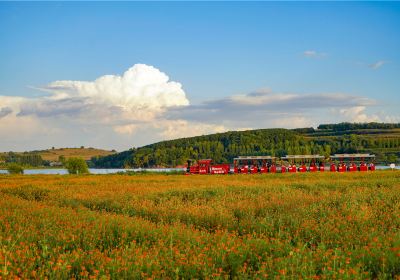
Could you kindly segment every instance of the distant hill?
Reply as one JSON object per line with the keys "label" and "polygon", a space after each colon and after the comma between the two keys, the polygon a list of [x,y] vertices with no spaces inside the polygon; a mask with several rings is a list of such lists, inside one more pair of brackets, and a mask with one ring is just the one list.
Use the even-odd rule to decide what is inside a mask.
{"label": "distant hill", "polygon": [[231,163],[234,157],[241,155],[271,155],[280,157],[289,154],[319,154],[327,156],[336,153],[353,153],[358,152],[373,153],[377,155],[377,161],[381,163],[394,162],[400,158],[400,124],[364,123],[342,123],[338,124],[327,124],[321,125],[316,129],[312,128],[286,129],[263,129],[243,131],[234,131],[201,136],[164,141],[103,157],[92,158],[92,163],[97,167],[119,168],[124,167],[154,167],[158,166],[169,167],[185,164],[187,159],[212,158],[215,162],[224,163]]}
{"label": "distant hill", "polygon": [[58,162],[61,155],[66,159],[73,157],[78,157],[86,159],[84,160],[89,160],[94,157],[103,157],[111,155],[116,153],[116,151],[109,151],[100,149],[90,148],[86,148],[83,147],[79,148],[53,148],[44,150],[40,150],[25,152],[14,152],[0,153],[0,163],[11,162],[15,162],[26,165],[31,166],[36,166],[49,165],[50,162]]}
{"label": "distant hill", "polygon": [[59,156],[64,156],[66,159],[72,157],[78,157],[86,159],[84,160],[89,160],[93,157],[102,156],[107,156],[116,153],[116,151],[111,151],[93,148],[59,148],[55,149],[50,149],[39,151],[35,151],[35,153],[38,153],[43,159],[44,160],[53,161],[57,161],[59,158]]}

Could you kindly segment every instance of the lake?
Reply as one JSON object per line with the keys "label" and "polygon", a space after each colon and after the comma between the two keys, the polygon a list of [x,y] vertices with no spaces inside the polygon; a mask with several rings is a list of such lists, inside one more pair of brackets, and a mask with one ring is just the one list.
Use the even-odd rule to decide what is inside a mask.
{"label": "lake", "polygon": [[[157,168],[151,169],[100,169],[90,168],[89,170],[91,174],[111,174],[121,172],[131,171],[136,172],[144,171],[159,172],[165,172],[182,171],[185,169],[181,168],[161,168],[155,169]],[[56,174],[63,175],[68,174],[67,170],[62,168],[56,169],[26,169],[24,170],[24,174],[30,175],[41,174]],[[8,170],[0,170],[0,174],[8,174]]]}

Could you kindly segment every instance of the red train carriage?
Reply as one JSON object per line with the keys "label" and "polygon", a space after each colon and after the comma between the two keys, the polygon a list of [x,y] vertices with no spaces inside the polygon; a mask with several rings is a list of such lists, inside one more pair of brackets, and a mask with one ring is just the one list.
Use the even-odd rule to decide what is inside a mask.
{"label": "red train carriage", "polygon": [[[330,167],[330,171],[335,172],[345,172],[366,171],[374,171],[375,169],[374,158],[375,160],[375,155],[367,154],[336,154],[330,157],[331,161]],[[366,162],[367,159],[369,163]]]}
{"label": "red train carriage", "polygon": [[[310,171],[308,172],[324,171],[324,156],[318,155],[287,155],[287,156],[280,158],[283,160],[287,162],[287,171],[292,173],[299,172],[303,172]],[[299,164],[299,167],[296,166],[296,164]]]}
{"label": "red train carriage", "polygon": [[234,159],[234,173],[248,174],[248,173],[252,174],[259,173],[276,173],[277,169],[276,164],[276,158],[269,156],[240,156]]}
{"label": "red train carriage", "polygon": [[212,159],[201,159],[203,160],[198,160],[195,164],[193,160],[188,160],[187,163],[187,167],[186,169],[187,173],[192,174],[228,174],[230,171],[230,165],[228,164],[213,164],[213,163]]}

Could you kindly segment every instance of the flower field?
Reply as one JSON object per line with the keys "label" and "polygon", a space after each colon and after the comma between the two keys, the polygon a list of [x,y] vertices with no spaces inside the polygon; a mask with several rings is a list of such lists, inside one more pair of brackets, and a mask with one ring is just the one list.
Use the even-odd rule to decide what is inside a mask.
{"label": "flower field", "polygon": [[371,173],[349,173],[345,174],[325,173],[203,176],[164,175],[160,174],[60,176],[54,175],[14,176],[0,174],[0,279],[30,278],[37,279],[96,278],[107,279],[194,279],[299,279],[371,279],[400,279],[400,173],[395,171],[380,171]]}

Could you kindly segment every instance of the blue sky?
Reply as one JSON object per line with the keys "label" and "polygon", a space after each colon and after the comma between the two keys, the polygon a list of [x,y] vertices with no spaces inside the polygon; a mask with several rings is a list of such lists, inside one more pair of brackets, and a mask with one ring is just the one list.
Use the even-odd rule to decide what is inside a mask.
{"label": "blue sky", "polygon": [[[392,2],[130,2],[0,2],[0,135],[4,139],[0,150],[21,150],[59,146],[97,146],[108,148],[124,149],[165,139],[228,130],[267,127],[315,126],[322,122],[355,121],[399,121],[400,57],[400,3]],[[146,65],[135,70],[135,81],[156,79],[157,91],[143,94],[143,89],[130,89],[112,82],[88,88],[74,82],[92,82],[104,75],[120,76],[136,64]],[[111,121],[103,116],[116,109],[121,110]],[[160,83],[159,79],[164,72],[170,79]],[[14,124],[20,124],[24,132],[22,137]],[[170,81],[180,83],[181,87],[171,87]],[[70,81],[61,85],[54,86],[55,81]],[[162,103],[169,95],[174,102]],[[102,116],[96,124],[94,120],[99,112]],[[233,110],[241,113],[241,117],[231,114]],[[141,97],[147,100],[145,104],[140,103]]]}

